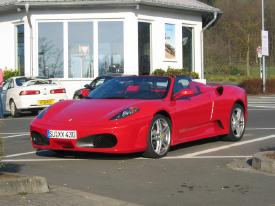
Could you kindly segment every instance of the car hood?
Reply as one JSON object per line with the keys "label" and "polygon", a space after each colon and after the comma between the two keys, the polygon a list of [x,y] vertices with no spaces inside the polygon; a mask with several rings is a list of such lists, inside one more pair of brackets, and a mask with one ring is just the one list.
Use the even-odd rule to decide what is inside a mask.
{"label": "car hood", "polygon": [[104,123],[104,121],[108,121],[115,115],[122,111],[122,110],[132,106],[139,106],[147,100],[107,100],[87,99],[81,100],[69,100],[60,102],[53,105],[51,107],[46,113],[42,119],[45,122],[49,124],[56,123],[69,124],[73,124],[75,123],[85,125],[89,124]]}

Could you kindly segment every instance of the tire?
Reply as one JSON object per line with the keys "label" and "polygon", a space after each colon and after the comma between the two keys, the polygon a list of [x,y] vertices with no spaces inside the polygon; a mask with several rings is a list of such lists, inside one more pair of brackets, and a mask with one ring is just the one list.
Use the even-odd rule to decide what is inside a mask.
{"label": "tire", "polygon": [[37,116],[39,112],[40,111],[34,110],[30,112],[32,113],[31,114],[35,116]]}
{"label": "tire", "polygon": [[81,99],[81,97],[77,95],[75,95],[74,94],[73,99],[77,100]]}
{"label": "tire", "polygon": [[151,158],[160,158],[165,156],[169,150],[171,142],[171,122],[169,118],[165,116],[158,114],[153,118],[153,119],[151,123],[147,140],[147,148],[145,152],[143,154],[144,157]]}
{"label": "tire", "polygon": [[17,108],[15,102],[12,100],[10,100],[10,104],[9,102],[10,108],[11,116],[16,118],[17,117],[21,116],[20,115],[20,112]]}
{"label": "tire", "polygon": [[245,124],[245,120],[244,107],[239,104],[235,104],[232,110],[231,109],[230,120],[229,124],[230,124],[229,130],[230,128],[229,134],[223,137],[224,140],[229,141],[237,141],[241,140],[244,134],[246,125]]}

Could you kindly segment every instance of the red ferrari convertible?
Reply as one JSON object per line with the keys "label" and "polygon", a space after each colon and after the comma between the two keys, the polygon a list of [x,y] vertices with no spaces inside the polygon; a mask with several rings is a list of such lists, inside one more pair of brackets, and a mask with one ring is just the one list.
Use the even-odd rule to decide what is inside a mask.
{"label": "red ferrari convertible", "polygon": [[71,100],[59,102],[43,110],[32,122],[30,127],[31,141],[34,148],[61,151],[68,150],[92,152],[115,153],[126,153],[143,152],[145,157],[157,158],[165,156],[171,146],[190,141],[218,136],[231,141],[237,141],[241,139],[244,133],[247,120],[247,97],[244,89],[234,86],[211,86],[195,82],[188,78],[184,77],[133,76],[115,77],[91,92],[88,99],[79,101]]}

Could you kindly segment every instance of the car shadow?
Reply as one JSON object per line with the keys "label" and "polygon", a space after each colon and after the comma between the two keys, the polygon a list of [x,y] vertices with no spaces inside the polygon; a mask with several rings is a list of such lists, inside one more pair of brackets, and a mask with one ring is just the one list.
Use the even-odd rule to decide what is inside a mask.
{"label": "car shadow", "polygon": [[11,118],[18,119],[22,118],[31,117],[35,118],[36,117],[38,113],[37,112],[23,111],[25,112],[21,112],[19,117],[13,118],[15,117],[12,117],[9,113],[5,113],[4,116],[4,118]]}
{"label": "car shadow", "polygon": [[223,141],[225,141],[219,136],[215,137],[214,137],[202,139],[194,141],[184,143],[176,145],[177,146],[173,146],[170,148],[170,152],[173,151],[175,151],[191,147],[202,145],[210,143],[218,142]]}
{"label": "car shadow", "polygon": [[17,173],[21,171],[21,167],[25,165],[20,164],[6,163],[1,163],[0,161],[0,176],[2,172],[3,173]]}
{"label": "car shadow", "polygon": [[136,159],[141,157],[143,156],[139,153],[125,154],[115,154],[101,153],[89,152],[69,151],[58,151],[44,150],[40,150],[36,152],[36,154],[37,156],[46,157],[50,158],[48,157],[71,159],[91,159],[110,160],[121,160]]}

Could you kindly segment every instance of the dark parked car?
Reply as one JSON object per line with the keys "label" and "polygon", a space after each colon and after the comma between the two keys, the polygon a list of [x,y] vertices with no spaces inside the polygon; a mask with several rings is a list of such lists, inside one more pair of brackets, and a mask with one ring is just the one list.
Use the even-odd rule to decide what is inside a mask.
{"label": "dark parked car", "polygon": [[90,92],[91,91],[100,86],[104,83],[113,78],[113,76],[101,76],[96,78],[89,84],[84,85],[84,88],[82,88],[78,90],[76,90],[74,94],[73,99],[82,99],[88,96]]}

